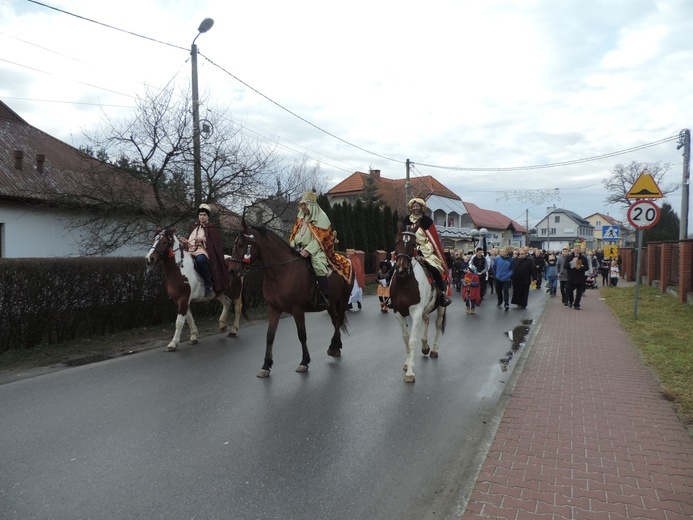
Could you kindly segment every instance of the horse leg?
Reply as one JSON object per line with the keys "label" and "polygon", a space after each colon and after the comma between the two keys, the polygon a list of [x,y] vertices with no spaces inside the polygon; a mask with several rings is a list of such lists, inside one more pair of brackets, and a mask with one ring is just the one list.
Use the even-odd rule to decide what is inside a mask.
{"label": "horse leg", "polygon": [[198,344],[198,330],[195,323],[191,312],[189,309],[185,317],[185,318],[191,331],[190,339],[188,343],[190,345],[194,345]]}
{"label": "horse leg", "polygon": [[221,302],[222,306],[222,312],[219,319],[219,329],[220,333],[226,332],[227,326],[227,318],[230,307],[231,301],[226,295],[222,294],[216,299]]}
{"label": "horse leg", "polygon": [[341,355],[342,342],[341,341],[341,334],[339,325],[338,312],[335,305],[332,305],[328,310],[334,329],[334,333],[327,351],[327,354],[332,357],[340,357]]}
{"label": "horse leg", "polygon": [[265,378],[269,377],[273,362],[272,352],[274,340],[281,312],[273,307],[268,307],[268,327],[266,341],[266,349],[264,363],[260,371],[256,376],[260,378]]}
{"label": "horse leg", "polygon": [[239,331],[240,325],[240,321],[242,310],[242,301],[240,297],[233,300],[234,307],[234,321],[228,336],[231,337],[235,337]]}
{"label": "horse leg", "polygon": [[400,326],[405,347],[406,357],[403,369],[406,372],[405,377],[405,382],[414,382],[413,363],[413,351],[411,337],[406,317],[405,317],[398,313],[396,313]]}
{"label": "horse leg", "polygon": [[424,311],[422,318],[423,323],[422,328],[421,351],[424,356],[428,355],[431,350],[429,346],[427,337],[430,318],[429,314]]}
{"label": "horse leg", "polygon": [[305,314],[301,311],[295,311],[294,315],[294,319],[297,329],[298,337],[301,343],[302,351],[302,358],[301,362],[295,371],[300,373],[307,372],[310,361],[310,357],[307,345],[307,336],[305,324]]}
{"label": "horse leg", "polygon": [[186,316],[178,313],[176,320],[176,328],[173,339],[171,341],[164,349],[165,352],[170,352],[176,350],[179,344],[183,326],[185,322]]}
{"label": "horse leg", "polygon": [[436,329],[433,347],[432,351],[430,353],[430,358],[438,358],[438,341],[440,336],[443,331],[443,325],[445,317],[446,312],[446,308],[439,306],[436,311],[436,318],[435,323]]}
{"label": "horse leg", "polygon": [[411,313],[411,317],[412,323],[411,332],[408,339],[407,346],[407,357],[405,366],[406,370],[404,381],[408,383],[412,383],[415,382],[414,367],[414,352],[418,344],[421,339],[422,323],[423,308],[417,307]]}

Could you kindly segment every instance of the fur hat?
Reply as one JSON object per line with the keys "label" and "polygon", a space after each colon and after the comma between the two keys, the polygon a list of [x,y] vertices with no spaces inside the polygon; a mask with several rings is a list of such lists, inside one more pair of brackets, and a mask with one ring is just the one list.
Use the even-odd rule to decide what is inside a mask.
{"label": "fur hat", "polygon": [[407,209],[410,213],[412,211],[412,207],[414,203],[419,203],[421,206],[422,212],[426,212],[427,208],[426,202],[423,199],[416,197],[410,200],[407,205]]}
{"label": "fur hat", "polygon": [[211,217],[212,216],[212,212],[210,206],[207,204],[204,203],[200,205],[198,209],[198,214],[202,212],[203,212],[207,213],[208,217]]}

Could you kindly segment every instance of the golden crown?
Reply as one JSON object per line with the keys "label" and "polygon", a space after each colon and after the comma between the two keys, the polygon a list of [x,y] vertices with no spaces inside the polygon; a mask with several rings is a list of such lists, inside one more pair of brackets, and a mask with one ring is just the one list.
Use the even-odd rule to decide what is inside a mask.
{"label": "golden crown", "polygon": [[317,201],[317,193],[315,192],[304,192],[303,194],[300,202],[309,202],[316,203]]}

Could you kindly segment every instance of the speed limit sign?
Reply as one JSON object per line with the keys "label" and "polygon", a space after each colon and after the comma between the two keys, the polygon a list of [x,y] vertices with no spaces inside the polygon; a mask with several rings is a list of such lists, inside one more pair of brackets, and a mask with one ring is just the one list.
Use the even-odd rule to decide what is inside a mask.
{"label": "speed limit sign", "polygon": [[630,224],[637,229],[648,229],[654,226],[658,221],[660,217],[660,209],[655,203],[649,200],[639,200],[630,206],[627,213],[627,218]]}

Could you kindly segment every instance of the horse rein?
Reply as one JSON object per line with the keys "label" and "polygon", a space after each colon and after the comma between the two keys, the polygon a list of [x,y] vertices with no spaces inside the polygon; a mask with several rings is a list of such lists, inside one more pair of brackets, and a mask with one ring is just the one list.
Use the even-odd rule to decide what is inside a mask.
{"label": "horse rein", "polygon": [[[413,262],[413,257],[405,253],[399,253],[396,257],[396,263],[399,263],[399,259],[405,259],[409,261],[409,267],[397,274],[403,274],[408,275],[412,272]],[[415,233],[410,231],[402,231],[402,240],[405,245],[410,241],[410,239],[415,237]]]}
{"label": "horse rein", "polygon": [[246,252],[243,257],[243,259],[238,259],[231,255],[231,261],[234,262],[239,263],[243,265],[243,270],[247,272],[249,269],[259,267],[263,269],[268,269],[287,264],[302,259],[298,256],[289,260],[269,265],[251,265],[251,248],[254,241],[254,235],[250,234],[250,235],[243,233],[243,236],[247,238],[248,240],[246,247]]}

